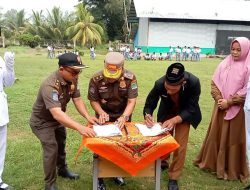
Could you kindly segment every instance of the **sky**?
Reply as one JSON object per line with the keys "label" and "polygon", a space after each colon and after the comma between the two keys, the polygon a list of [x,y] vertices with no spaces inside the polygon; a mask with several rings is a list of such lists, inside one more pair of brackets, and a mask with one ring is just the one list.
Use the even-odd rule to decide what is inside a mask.
{"label": "sky", "polygon": [[19,11],[20,10],[24,9],[27,14],[33,12],[30,10],[34,9],[32,10],[38,11],[43,10],[43,12],[47,12],[46,9],[50,10],[49,11],[55,6],[59,7],[64,11],[73,11],[74,9],[74,5],[78,4],[78,0],[1,0],[0,7],[3,10],[0,10],[1,13],[5,13],[7,11],[11,9],[15,9]]}

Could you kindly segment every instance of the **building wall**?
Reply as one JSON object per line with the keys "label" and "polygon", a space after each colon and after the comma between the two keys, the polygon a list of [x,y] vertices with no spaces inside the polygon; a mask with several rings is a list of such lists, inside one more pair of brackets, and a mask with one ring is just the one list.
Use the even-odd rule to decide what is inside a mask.
{"label": "building wall", "polygon": [[[190,47],[197,46],[202,48],[202,53],[215,53],[216,39],[217,30],[228,30],[233,31],[231,30],[244,31],[250,31],[250,26],[241,25],[219,24],[194,23],[186,23],[164,22],[145,22],[149,20],[148,18],[140,18],[139,26],[138,41],[138,46],[140,46],[144,52],[167,52],[170,46],[174,47],[178,46],[182,47],[185,46]],[[148,27],[148,32],[146,31]]]}
{"label": "building wall", "polygon": [[147,18],[140,18],[139,20],[138,35],[138,46],[148,46],[148,35],[149,29],[148,31],[149,23],[149,19]]}

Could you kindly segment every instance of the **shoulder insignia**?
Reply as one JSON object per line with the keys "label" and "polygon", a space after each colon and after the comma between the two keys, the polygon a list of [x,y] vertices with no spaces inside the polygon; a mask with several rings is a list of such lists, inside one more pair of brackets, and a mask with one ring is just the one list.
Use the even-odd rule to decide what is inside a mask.
{"label": "shoulder insignia", "polygon": [[52,100],[55,101],[59,101],[58,96],[58,94],[59,96],[58,91],[54,90],[52,92]]}
{"label": "shoulder insignia", "polygon": [[55,80],[55,82],[54,87],[58,90],[59,90],[60,82],[59,80]]}
{"label": "shoulder insignia", "polygon": [[134,90],[138,88],[137,83],[136,79],[135,81],[134,79],[131,83],[131,89]]}
{"label": "shoulder insignia", "polygon": [[93,80],[95,81],[99,81],[103,79],[104,78],[102,72],[103,71],[99,71],[93,75]]}
{"label": "shoulder insignia", "polygon": [[134,76],[135,75],[131,72],[127,70],[125,70],[123,76],[128,79],[132,80]]}

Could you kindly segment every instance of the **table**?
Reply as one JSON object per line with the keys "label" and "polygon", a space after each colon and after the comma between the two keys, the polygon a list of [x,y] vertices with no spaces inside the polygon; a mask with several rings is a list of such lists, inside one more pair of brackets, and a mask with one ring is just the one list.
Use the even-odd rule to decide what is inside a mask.
{"label": "table", "polygon": [[170,153],[177,149],[180,146],[170,134],[164,134],[152,137],[143,137],[136,127],[134,122],[127,122],[125,125],[129,134],[127,134],[124,129],[122,132],[124,134],[121,136],[109,137],[87,138],[83,138],[81,145],[78,151],[78,156],[84,146],[90,150],[100,156],[94,157],[93,164],[93,190],[97,190],[97,178],[100,177],[131,176],[154,176],[156,180],[156,189],[159,190],[160,188],[160,177],[161,171],[160,166],[161,162],[160,157]]}

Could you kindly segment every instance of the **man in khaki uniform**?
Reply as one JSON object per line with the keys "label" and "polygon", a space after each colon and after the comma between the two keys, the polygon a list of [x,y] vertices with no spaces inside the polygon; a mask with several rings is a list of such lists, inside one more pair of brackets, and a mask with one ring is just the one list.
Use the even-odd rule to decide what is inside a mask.
{"label": "man in khaki uniform", "polygon": [[[136,99],[138,95],[138,88],[136,78],[134,74],[128,70],[124,69],[124,56],[117,52],[110,52],[105,56],[104,65],[104,69],[94,74],[89,83],[88,98],[92,107],[96,113],[96,114],[99,119],[98,123],[103,124],[108,121],[113,122],[117,122],[119,127],[123,128],[125,121],[131,121],[131,116],[134,109],[136,103]],[[99,190],[105,190],[104,184],[102,179],[99,179]],[[122,178],[114,178],[116,183],[119,185],[124,185]]]}
{"label": "man in khaki uniform", "polygon": [[36,101],[33,106],[32,114],[30,120],[30,125],[33,132],[41,142],[43,150],[43,160],[45,179],[45,190],[57,190],[56,181],[56,169],[58,169],[58,175],[70,179],[78,179],[79,175],[71,172],[67,169],[65,148],[66,138],[66,131],[65,127],[71,128],[78,131],[81,135],[89,137],[95,136],[94,131],[77,122],[72,119],[65,113],[68,102],[72,99],[75,106],[79,113],[91,123],[95,123],[98,119],[90,116],[80,95],[80,92],[78,86],[78,77],[81,71],[85,67],[81,62],[80,57],[72,53],[65,53],[59,57],[59,69],[53,73],[41,84]]}

